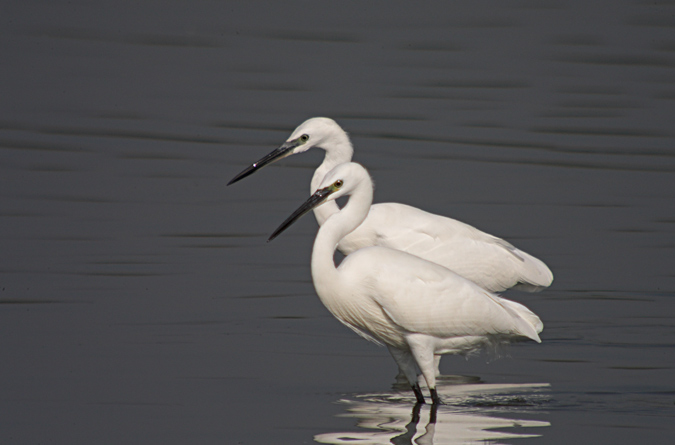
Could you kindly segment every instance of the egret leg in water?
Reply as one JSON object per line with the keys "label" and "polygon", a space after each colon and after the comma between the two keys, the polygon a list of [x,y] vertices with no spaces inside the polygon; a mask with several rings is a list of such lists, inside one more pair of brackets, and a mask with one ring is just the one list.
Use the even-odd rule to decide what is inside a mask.
{"label": "egret leg in water", "polygon": [[490,344],[527,339],[541,342],[538,334],[544,328],[541,320],[525,306],[490,293],[473,282],[440,265],[399,250],[379,246],[365,247],[347,255],[337,268],[334,262],[334,253],[337,242],[356,229],[363,221],[370,210],[373,197],[373,184],[368,172],[360,165],[352,162],[339,165],[327,174],[314,194],[287,219],[270,237],[271,241],[302,216],[317,207],[346,195],[350,196],[346,206],[329,217],[320,228],[313,246],[311,265],[312,278],[317,293],[322,302],[337,319],[363,337],[376,343],[387,345],[398,365],[405,374],[418,402],[423,404],[424,398],[417,378],[420,370],[427,383],[433,403],[440,403],[436,387],[435,356],[445,354],[467,354]]}

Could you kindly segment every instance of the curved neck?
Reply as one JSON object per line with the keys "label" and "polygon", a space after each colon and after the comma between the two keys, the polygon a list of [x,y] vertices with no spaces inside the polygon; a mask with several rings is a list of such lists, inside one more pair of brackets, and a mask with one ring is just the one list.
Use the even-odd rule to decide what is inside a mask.
{"label": "curved neck", "polygon": [[[330,145],[324,148],[325,152],[325,156],[323,162],[316,170],[312,178],[310,185],[310,194],[315,192],[328,172],[338,165],[351,161],[353,154],[353,147],[347,134],[342,130],[340,134],[335,136],[335,141]],[[314,214],[320,227],[331,216],[339,211],[339,207],[335,201],[330,201],[314,209]]]}
{"label": "curved neck", "polygon": [[334,253],[338,243],[342,238],[357,228],[366,218],[372,204],[373,194],[372,183],[369,178],[362,181],[350,196],[346,206],[328,218],[320,228],[314,243],[311,262],[312,277],[317,291],[321,297],[321,288],[329,289],[339,285],[338,273],[334,261]]}

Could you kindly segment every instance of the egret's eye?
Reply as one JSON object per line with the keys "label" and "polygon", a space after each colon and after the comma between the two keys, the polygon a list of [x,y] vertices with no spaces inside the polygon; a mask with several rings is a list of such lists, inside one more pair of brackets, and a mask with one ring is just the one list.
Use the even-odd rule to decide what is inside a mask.
{"label": "egret's eye", "polygon": [[309,139],[309,135],[305,134],[304,134],[299,137],[299,141],[303,143],[307,142]]}
{"label": "egret's eye", "polygon": [[334,187],[337,189],[341,188],[343,184],[343,180],[339,179],[333,183]]}

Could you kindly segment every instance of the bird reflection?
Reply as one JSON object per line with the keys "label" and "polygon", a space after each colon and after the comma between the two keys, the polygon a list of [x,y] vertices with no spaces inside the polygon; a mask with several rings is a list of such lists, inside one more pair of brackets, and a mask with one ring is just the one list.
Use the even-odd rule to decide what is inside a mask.
{"label": "bird reflection", "polygon": [[[423,404],[416,403],[413,408],[411,420],[406,426],[406,432],[397,436],[391,438],[390,442],[395,445],[401,445],[412,444],[413,439],[417,433],[417,428],[420,418],[420,411]],[[415,440],[415,444],[433,444],[438,404],[433,404],[430,409],[429,421],[426,427],[426,432]]]}
{"label": "bird reflection", "polygon": [[508,439],[538,437],[542,434],[534,434],[503,431],[514,428],[550,427],[550,422],[523,419],[528,413],[532,414],[539,407],[548,401],[547,390],[549,384],[460,384],[438,387],[443,396],[444,405],[433,405],[413,404],[414,400],[402,392],[357,395],[352,399],[340,400],[346,407],[346,413],[340,416],[358,418],[357,426],[369,431],[325,433],[314,437],[318,443],[338,444],[388,444],[401,445],[462,444],[486,441],[493,443]]}

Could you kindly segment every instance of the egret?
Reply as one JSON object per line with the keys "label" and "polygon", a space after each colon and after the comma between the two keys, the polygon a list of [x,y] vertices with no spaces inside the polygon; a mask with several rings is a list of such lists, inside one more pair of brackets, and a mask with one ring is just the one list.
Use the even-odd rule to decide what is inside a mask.
{"label": "egret", "polygon": [[[347,255],[364,247],[377,245],[407,252],[441,265],[472,281],[488,291],[500,292],[518,285],[521,290],[538,290],[551,285],[554,276],[549,268],[540,260],[518,249],[503,239],[493,236],[457,220],[433,214],[407,205],[396,203],[380,203],[371,206],[366,218],[358,228],[339,240],[338,248],[343,254]],[[326,174],[339,164],[350,162],[353,154],[353,148],[347,133],[332,119],[317,116],[306,121],[296,128],[285,143],[236,175],[228,184],[232,184],[250,175],[267,165],[291,155],[301,153],[315,147],[325,150],[324,160],[316,170],[311,181],[310,194],[315,191]],[[313,211],[320,226],[339,209],[337,203],[331,200]]]}
{"label": "egret", "polygon": [[334,254],[337,243],[357,228],[372,210],[373,184],[367,171],[359,164],[350,162],[339,165],[328,173],[314,194],[274,231],[268,241],[272,240],[307,212],[345,195],[350,195],[347,204],[324,221],[319,230],[314,243],[311,259],[311,271],[314,287],[321,301],[338,320],[368,340],[386,345],[414,391],[418,403],[424,403],[425,399],[418,382],[418,372],[422,374],[426,381],[434,404],[440,403],[435,384],[435,356],[443,354],[468,354],[488,345],[528,338],[541,343],[538,333],[544,328],[541,320],[525,306],[490,293],[473,282],[440,265],[402,251],[380,246],[365,247],[348,254],[336,268],[334,261]]}

